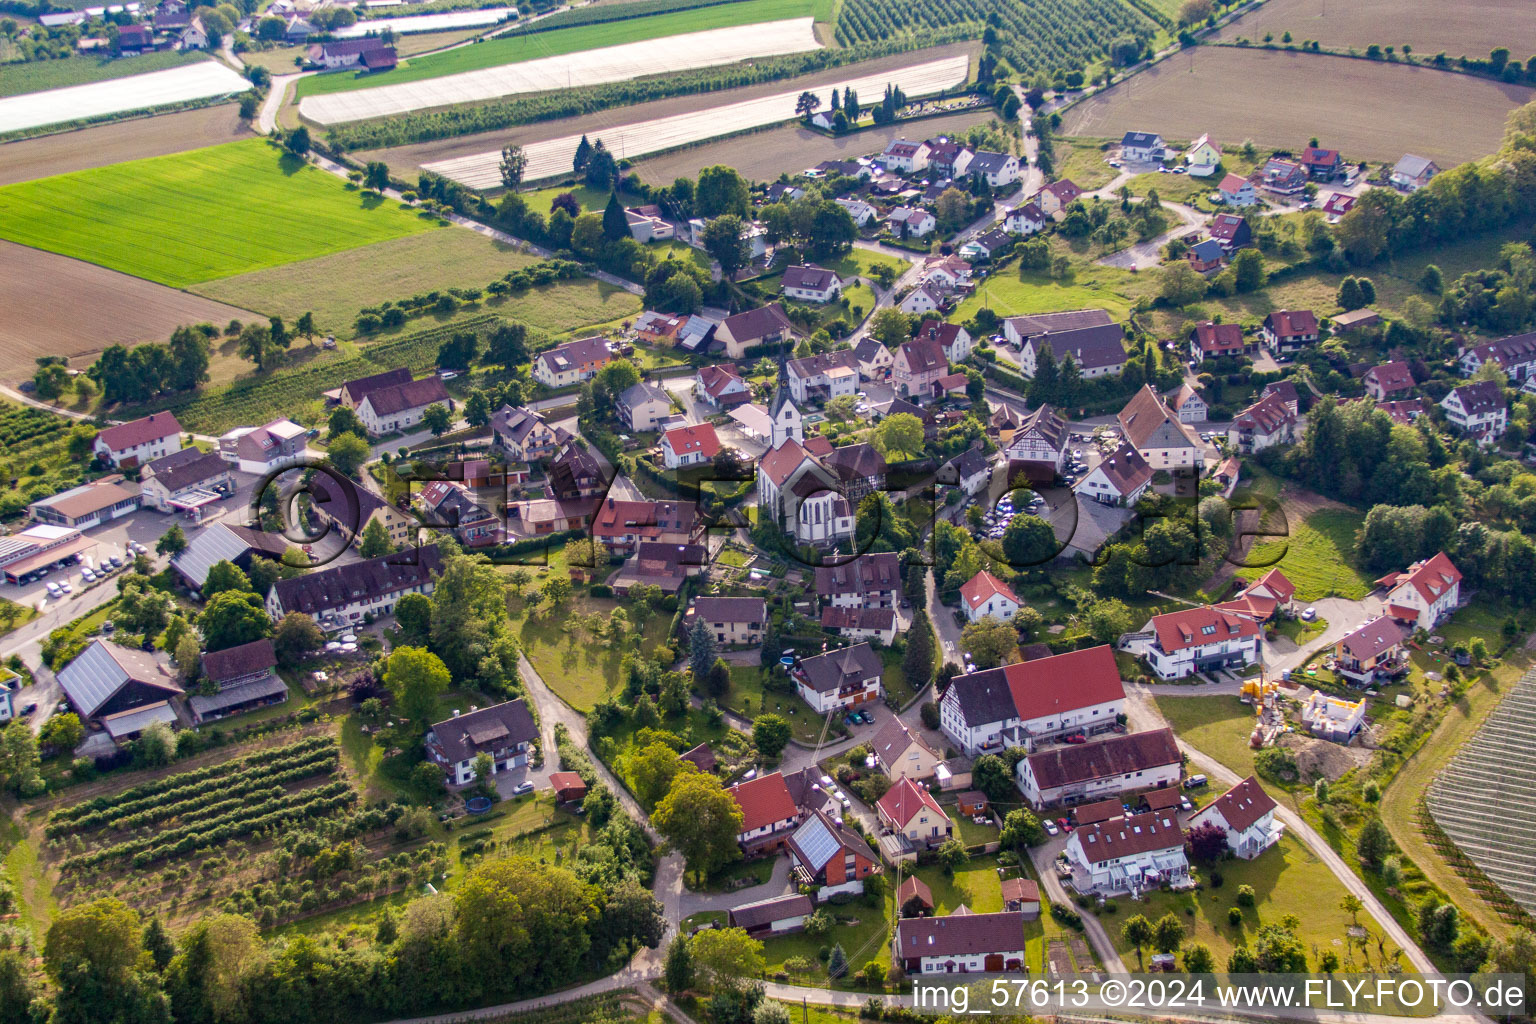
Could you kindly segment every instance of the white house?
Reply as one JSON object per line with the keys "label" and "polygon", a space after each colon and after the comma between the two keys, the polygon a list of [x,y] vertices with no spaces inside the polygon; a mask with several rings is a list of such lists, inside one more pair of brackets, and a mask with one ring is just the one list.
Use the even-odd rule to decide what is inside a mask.
{"label": "white house", "polygon": [[726,409],[750,402],[752,392],[733,364],[703,366],[696,372],[693,392],[697,399],[718,409]]}
{"label": "white house", "polygon": [[241,427],[230,431],[220,437],[219,448],[221,457],[242,473],[261,474],[294,464],[303,457],[307,447],[308,433],[304,427],[285,418],[279,418],[257,428]]}
{"label": "white house", "polygon": [[874,206],[860,199],[840,198],[834,201],[849,213],[856,226],[862,228],[867,226],[874,219],[878,217],[878,212]]}
{"label": "white house", "polygon": [[1427,185],[1431,179],[1440,172],[1440,168],[1432,160],[1407,153],[1394,166],[1389,179],[1394,186],[1403,191],[1412,192]]}
{"label": "white house", "polygon": [[1011,233],[1028,236],[1044,229],[1048,218],[1036,203],[1031,202],[1009,210],[1003,221],[1005,229]]}
{"label": "white house", "polygon": [[945,357],[952,366],[966,360],[973,351],[974,343],[971,335],[961,325],[933,320],[924,320],[914,337],[924,337],[936,340],[941,347]]}
{"label": "white house", "polygon": [[1192,424],[1206,421],[1208,417],[1209,407],[1198,391],[1186,383],[1182,383],[1165,397],[1167,404],[1177,415],[1181,422]]}
{"label": "white house", "polygon": [[933,214],[921,208],[897,207],[887,215],[885,223],[890,233],[900,238],[922,238],[935,230],[937,221]]}
{"label": "white house", "polygon": [[413,550],[407,555],[389,554],[366,560],[338,565],[275,582],[265,600],[266,609],[273,622],[296,610],[310,616],[328,633],[359,625],[363,620],[390,614],[401,596],[410,593],[431,594],[442,569],[442,560],[436,545],[426,545]]}
{"label": "white house", "polygon": [[992,462],[982,450],[973,446],[952,459],[941,468],[938,477],[939,482],[947,485],[959,487],[966,495],[973,497],[986,491],[991,480]]}
{"label": "white house", "polygon": [[858,365],[859,376],[865,380],[883,379],[890,371],[894,362],[894,358],[890,350],[876,339],[867,336],[854,347],[854,352]]}
{"label": "white house", "polygon": [[1468,347],[1462,350],[1458,357],[1458,370],[1464,376],[1471,377],[1485,362],[1492,361],[1505,373],[1512,382],[1523,381],[1536,377],[1536,332],[1502,338],[1496,341]]}
{"label": "white house", "polygon": [[887,170],[907,173],[923,171],[927,166],[930,149],[925,142],[913,142],[899,138],[890,141],[877,159]]}
{"label": "white house", "polygon": [[669,469],[677,469],[711,462],[721,449],[720,443],[713,424],[707,422],[700,424],[675,428],[665,433],[660,444],[664,465]]}
{"label": "white house", "polygon": [[1021,603],[1009,586],[986,570],[981,570],[960,588],[963,609],[970,622],[975,623],[986,617],[991,617],[1002,620],[1010,620],[1019,610]]}
{"label": "white house", "polygon": [[1102,895],[1125,893],[1136,895],[1166,885],[1182,885],[1189,882],[1189,866],[1184,849],[1184,836],[1173,811],[1163,810],[1116,818],[1079,828],[1068,839],[1066,851],[1073,874],[1073,886],[1080,892]]}
{"label": "white house", "polygon": [[1073,487],[1076,493],[1104,504],[1128,507],[1134,506],[1149,488],[1154,471],[1132,444],[1122,442],[1115,452],[1105,458]]}
{"label": "white house", "polygon": [[730,786],[729,792],[741,810],[743,818],[737,837],[737,844],[748,854],[760,853],[779,847],[800,822],[803,817],[792,796],[782,772],[775,772]]}
{"label": "white house", "polygon": [[1412,564],[1404,572],[1388,574],[1375,582],[1385,589],[1384,601],[1389,615],[1418,629],[1429,630],[1449,618],[1459,604],[1459,584],[1463,576],[1443,551],[1431,558]]}
{"label": "white house", "polygon": [[1118,415],[1118,421],[1126,439],[1155,471],[1202,467],[1205,447],[1193,428],[1179,419],[1150,385],[1144,385]]}
{"label": "white house", "polygon": [[1176,679],[1214,668],[1240,669],[1257,661],[1260,638],[1259,626],[1249,617],[1209,607],[1183,609],[1153,617],[1140,633],[1128,634],[1122,639],[1121,648],[1145,658],[1160,679]]}
{"label": "white house", "polygon": [[893,552],[869,552],[847,561],[815,567],[816,595],[825,607],[855,609],[895,609],[901,589],[899,556]]}
{"label": "white house", "polygon": [[1156,133],[1129,131],[1123,135],[1121,146],[1121,155],[1124,160],[1136,162],[1149,162],[1160,161],[1165,157],[1166,146],[1162,137]]}
{"label": "white house", "polygon": [[141,470],[141,492],[144,505],[165,512],[190,511],[232,494],[234,490],[232,469],[220,455],[195,448],[186,448],[147,463]]}
{"label": "white house", "polygon": [[182,428],[171,412],[157,412],[136,420],[105,428],[97,434],[93,447],[98,458],[117,469],[143,464],[181,450]]}
{"label": "white house", "polygon": [[1228,430],[1228,442],[1241,453],[1256,453],[1275,445],[1294,441],[1298,417],[1276,393],[1268,393],[1239,413]]}
{"label": "white house", "polygon": [[1447,420],[1462,432],[1473,436],[1486,443],[1496,441],[1507,428],[1507,404],[1498,382],[1485,380],[1461,385],[1451,390],[1439,404],[1445,411]]}
{"label": "white house", "polygon": [[979,914],[962,907],[947,916],[903,918],[897,921],[891,954],[907,975],[1016,972],[1025,970],[1024,913],[1009,911]]}
{"label": "white house", "polygon": [[1018,181],[1020,168],[1018,157],[1010,154],[977,150],[972,158],[965,172],[969,176],[982,178],[993,188],[1008,186]]}
{"label": "white house", "polygon": [[441,379],[434,374],[423,378],[371,391],[357,407],[356,412],[370,436],[378,436],[419,426],[422,422],[426,409],[433,405],[442,405],[452,410],[452,403]]}
{"label": "white house", "polygon": [[1131,791],[1166,787],[1177,784],[1182,774],[1182,755],[1170,728],[1118,735],[1086,743],[1063,745],[1032,754],[1019,761],[1016,770],[1016,780],[1025,799],[1036,808],[1104,799]]}
{"label": "white house", "polygon": [[823,304],[833,301],[841,294],[841,284],[835,272],[812,264],[791,266],[785,270],[781,279],[782,292],[786,297],[802,301]]}
{"label": "white house", "polygon": [[1257,190],[1251,181],[1237,174],[1227,173],[1219,186],[1219,193],[1225,206],[1245,207],[1257,204],[1259,200]]}
{"label": "white house", "polygon": [[932,286],[925,285],[919,285],[904,297],[897,306],[901,311],[910,315],[918,315],[936,312],[940,309],[943,299]]}
{"label": "white house", "polygon": [[853,646],[802,660],[792,671],[798,694],[818,713],[823,714],[838,708],[852,707],[881,698],[883,665],[879,656],[867,642]]}
{"label": "white house", "polygon": [[523,699],[519,699],[462,714],[456,709],[451,718],[432,724],[424,740],[429,759],[447,771],[449,785],[463,786],[476,781],[474,763],[482,752],[492,757],[492,775],[525,767],[528,762],[530,745],[538,740],[538,728]]}
{"label": "white house", "polygon": [[815,399],[823,401],[857,393],[859,378],[858,359],[854,350],[844,349],[839,351],[822,353],[790,360],[785,366],[785,378],[791,395],[796,403],[805,403]]}
{"label": "white house", "polygon": [[1089,735],[1112,729],[1125,711],[1125,692],[1111,646],[1102,646],[955,676],[940,698],[940,729],[969,756],[1019,746],[1031,749],[1037,741],[1078,733]]}
{"label": "white house", "polygon": [[1187,824],[1191,829],[1211,822],[1226,831],[1229,848],[1237,858],[1253,859],[1280,840],[1285,826],[1275,820],[1276,803],[1263,789],[1253,776],[1249,776],[1189,819]]}
{"label": "white house", "polygon": [[1319,341],[1320,329],[1315,314],[1310,310],[1277,310],[1267,315],[1261,328],[1261,337],[1265,346],[1271,349],[1277,356],[1294,354]]}

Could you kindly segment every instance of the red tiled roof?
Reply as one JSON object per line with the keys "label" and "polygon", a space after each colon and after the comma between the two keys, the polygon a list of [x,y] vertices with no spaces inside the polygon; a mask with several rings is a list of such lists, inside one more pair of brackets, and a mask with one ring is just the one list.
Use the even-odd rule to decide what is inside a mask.
{"label": "red tiled roof", "polygon": [[1280,338],[1307,335],[1314,335],[1318,333],[1318,322],[1312,310],[1278,310],[1267,315],[1265,323]]}
{"label": "red tiled roof", "polygon": [[1266,573],[1248,587],[1248,592],[1252,593],[1255,589],[1264,588],[1268,590],[1282,601],[1290,601],[1295,595],[1295,586],[1277,567]]}
{"label": "red tiled roof", "polygon": [[1339,646],[1350,655],[1362,661],[1376,657],[1401,643],[1408,635],[1407,630],[1390,616],[1380,616],[1338,641]]}
{"label": "red tiled roof", "polygon": [[1124,699],[1124,688],[1111,645],[1100,646],[1007,666],[1004,673],[1018,716],[1023,722],[1063,712]]}
{"label": "red tiled roof", "polygon": [[1242,327],[1235,323],[1216,324],[1212,320],[1196,324],[1192,331],[1193,339],[1204,352],[1214,354],[1242,350],[1244,346]]}
{"label": "red tiled roof", "polygon": [[182,433],[182,427],[171,412],[157,412],[145,417],[101,430],[97,436],[113,452],[123,451],[141,444]]}
{"label": "red tiled roof", "polygon": [[1220,185],[1220,190],[1227,193],[1232,194],[1238,192],[1244,185],[1248,184],[1246,179],[1234,173],[1229,172],[1225,176]]}
{"label": "red tiled roof", "polygon": [[1079,844],[1088,863],[1096,863],[1146,852],[1183,846],[1184,838],[1175,816],[1168,811],[1153,811],[1080,828],[1074,835],[1074,841]]}
{"label": "red tiled roof", "polygon": [[1383,393],[1388,394],[1401,390],[1411,389],[1415,382],[1408,364],[1401,361],[1390,361],[1369,369],[1365,376],[1367,381],[1374,381]]}
{"label": "red tiled roof", "polygon": [[923,905],[931,909],[935,905],[930,888],[916,875],[909,875],[898,889],[896,903],[898,909],[903,907],[914,898],[920,899]]}
{"label": "red tiled roof", "polygon": [[743,819],[741,829],[743,833],[796,817],[797,809],[781,772],[774,773],[732,786],[729,791],[743,811]]}
{"label": "red tiled roof", "polygon": [[675,428],[666,432],[662,441],[679,457],[689,454],[700,454],[707,459],[712,459],[719,452],[721,447],[714,426],[708,422],[691,426]]}
{"label": "red tiled roof", "polygon": [[1019,878],[1002,879],[1001,886],[1001,894],[1005,904],[1012,902],[1033,903],[1038,903],[1040,899],[1038,883],[1031,879]]}
{"label": "red tiled roof", "polygon": [[1007,585],[989,572],[982,570],[960,587],[960,592],[968,608],[974,609],[982,604],[995,594],[1000,594],[1017,605],[1021,603],[1018,598]]}
{"label": "red tiled roof", "polygon": [[877,803],[883,816],[895,823],[897,828],[904,828],[925,806],[943,817],[948,817],[928,790],[916,784],[910,779],[903,777]]}
{"label": "red tiled roof", "polygon": [[775,486],[782,487],[792,473],[807,457],[806,449],[791,438],[781,445],[765,453],[759,460],[759,468]]}
{"label": "red tiled roof", "polygon": [[1462,580],[1462,575],[1444,552],[1439,552],[1430,559],[1413,564],[1405,572],[1389,574],[1376,582],[1393,590],[1406,583],[1412,585],[1427,604],[1433,604],[1452,586]]}
{"label": "red tiled roof", "polygon": [[1216,810],[1234,831],[1242,832],[1275,808],[1277,804],[1263,789],[1253,776],[1249,776],[1226,792],[1201,812],[1201,816],[1212,810]]}
{"label": "red tiled roof", "polygon": [[[1170,654],[1190,648],[1232,639],[1256,636],[1259,630],[1253,621],[1245,617],[1207,607],[1199,607],[1179,610],[1154,617],[1151,623],[1161,649]],[[1203,631],[1208,627],[1214,627],[1210,634]]]}

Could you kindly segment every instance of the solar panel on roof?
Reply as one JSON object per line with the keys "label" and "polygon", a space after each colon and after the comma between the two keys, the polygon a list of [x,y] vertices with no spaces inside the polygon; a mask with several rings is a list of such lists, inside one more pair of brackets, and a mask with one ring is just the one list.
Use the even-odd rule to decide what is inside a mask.
{"label": "solar panel on roof", "polygon": [[819,818],[812,816],[794,836],[795,843],[810,861],[813,869],[818,871],[840,850],[840,844],[836,838]]}

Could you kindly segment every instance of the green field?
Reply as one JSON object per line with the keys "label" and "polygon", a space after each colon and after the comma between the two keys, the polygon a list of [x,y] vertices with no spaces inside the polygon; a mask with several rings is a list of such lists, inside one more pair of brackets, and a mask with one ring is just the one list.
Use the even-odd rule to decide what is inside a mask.
{"label": "green field", "polygon": [[[1210,867],[1196,868],[1208,885],[1196,892],[1176,893],[1159,891],[1148,893],[1142,902],[1119,901],[1119,913],[1099,915],[1128,968],[1136,970],[1136,952],[1120,934],[1126,918],[1140,913],[1153,922],[1171,912],[1185,927],[1185,943],[1204,943],[1214,955],[1218,970],[1224,970],[1227,958],[1237,944],[1252,945],[1262,925],[1278,924],[1285,914],[1294,914],[1302,921],[1297,934],[1306,948],[1309,965],[1315,969],[1319,952],[1332,950],[1344,961],[1346,929],[1351,925],[1350,915],[1338,907],[1345,887],[1313,852],[1288,834],[1276,845],[1253,860],[1223,860],[1216,869],[1224,876],[1221,888],[1209,886]],[[1256,906],[1243,909],[1243,922],[1235,926],[1228,923],[1228,909],[1236,905],[1237,888],[1246,884],[1253,887]],[[1365,913],[1359,921],[1375,937],[1381,928]],[[1368,943],[1372,967],[1380,966],[1375,941]],[[1388,956],[1395,949],[1393,942],[1383,939]],[[1144,957],[1154,951],[1144,948]]]}
{"label": "green field", "polygon": [[273,149],[263,140],[251,139],[189,152],[76,172],[0,188],[0,237],[177,287],[281,265],[428,230],[440,225],[437,219],[407,211],[380,198],[368,199],[334,176]]}
{"label": "green field", "polygon": [[962,320],[969,318],[986,306],[1002,317],[1087,308],[1103,308],[1117,318],[1125,318],[1135,299],[1125,293],[1128,288],[1140,283],[1144,289],[1153,283],[1151,275],[1142,275],[1143,281],[1138,283],[1130,272],[1091,264],[1077,264],[1074,275],[1066,279],[1055,279],[1043,273],[1021,272],[1017,263],[1006,265],[993,276],[985,279],[972,295],[965,299],[951,319]]}
{"label": "green field", "polygon": [[741,0],[709,7],[529,34],[515,34],[403,62],[396,70],[376,74],[332,73],[301,79],[295,87],[295,98],[425,80],[447,75],[699,31],[810,16],[826,5],[825,0]]}
{"label": "green field", "polygon": [[[213,281],[192,288],[196,293],[291,320],[312,310],[318,327],[343,339],[354,336],[353,321],[361,308],[449,287],[482,288],[511,271],[540,262],[535,257],[471,231],[453,230],[411,235],[337,253]],[[488,297],[484,307],[527,324],[531,328],[556,334],[637,314],[640,307],[638,298],[621,289],[586,277],[542,286],[508,298]],[[433,326],[435,317],[413,319],[406,331]]]}
{"label": "green field", "polygon": [[1296,599],[1305,604],[1331,595],[1358,601],[1371,591],[1372,583],[1354,567],[1355,540],[1363,520],[1361,513],[1346,509],[1320,509],[1301,522],[1289,524],[1289,536],[1283,540],[1254,545],[1246,559],[1253,567],[1239,569],[1237,575],[1248,580],[1256,579],[1277,566],[1297,588]]}
{"label": "green field", "polygon": [[[1248,742],[1255,719],[1252,708],[1241,703],[1238,697],[1229,695],[1209,695],[1185,697],[1160,697],[1156,699],[1157,708],[1178,736],[1202,753],[1212,758],[1241,776],[1255,775],[1253,751]],[[1275,795],[1280,790],[1266,781],[1264,786]]]}
{"label": "green field", "polygon": [[159,51],[135,57],[113,59],[90,56],[78,56],[62,59],[0,64],[0,97],[7,97],[125,77],[173,68],[210,59],[207,54],[196,51]]}

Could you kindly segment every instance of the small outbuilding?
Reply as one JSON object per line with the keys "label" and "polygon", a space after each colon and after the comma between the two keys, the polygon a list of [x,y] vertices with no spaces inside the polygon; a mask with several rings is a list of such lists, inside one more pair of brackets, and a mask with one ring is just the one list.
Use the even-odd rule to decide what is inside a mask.
{"label": "small outbuilding", "polygon": [[587,785],[579,774],[574,772],[556,772],[550,774],[550,780],[557,802],[564,804],[581,802],[587,794],[588,789]]}
{"label": "small outbuilding", "polygon": [[1023,913],[1028,920],[1038,918],[1041,908],[1038,883],[1031,879],[1019,878],[1002,879],[1001,887],[1005,910]]}

